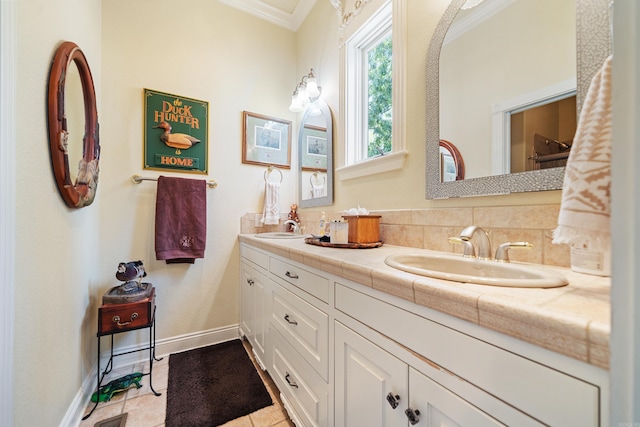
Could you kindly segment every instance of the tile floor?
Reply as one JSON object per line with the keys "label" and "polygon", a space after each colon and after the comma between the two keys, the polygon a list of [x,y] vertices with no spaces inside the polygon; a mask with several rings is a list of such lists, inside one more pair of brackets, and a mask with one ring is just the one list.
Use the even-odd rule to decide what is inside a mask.
{"label": "tile floor", "polygon": [[[79,427],[92,427],[100,421],[122,414],[127,413],[126,427],[164,427],[165,418],[169,355],[165,355],[161,361],[153,363],[153,385],[155,390],[163,395],[155,397],[149,387],[148,376],[143,377],[142,383],[143,387],[139,389],[132,388],[125,392],[117,394],[108,402],[100,403],[92,415],[86,420],[82,421]],[[252,360],[263,380],[272,397],[274,404],[243,417],[227,422],[223,427],[294,427],[280,401],[278,391],[269,375],[258,368],[246,341],[244,343]],[[104,382],[135,372],[148,372],[148,362],[120,368],[116,367],[107,377]],[[95,404],[91,403],[84,414],[88,413]]]}

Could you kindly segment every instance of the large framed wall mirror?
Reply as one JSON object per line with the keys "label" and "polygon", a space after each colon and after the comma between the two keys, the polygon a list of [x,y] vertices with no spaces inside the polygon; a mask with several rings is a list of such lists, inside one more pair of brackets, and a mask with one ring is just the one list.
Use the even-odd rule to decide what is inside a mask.
{"label": "large framed wall mirror", "polygon": [[307,107],[303,115],[298,134],[299,196],[299,204],[300,208],[333,205],[333,138],[332,113],[324,100],[318,99]]}
{"label": "large framed wall mirror", "polygon": [[48,134],[51,163],[57,187],[66,205],[71,208],[80,208],[90,205],[95,197],[98,182],[100,146],[99,141],[99,130],[95,90],[91,73],[87,60],[81,49],[73,42],[65,41],[57,48],[50,70],[47,101],[48,113]]}
{"label": "large framed wall mirror", "polygon": [[[426,198],[431,199],[502,194],[561,189],[567,160],[582,103],[592,77],[610,53],[609,0],[485,0],[472,7],[467,7],[467,0],[452,0],[439,23],[429,46],[427,62],[427,87]],[[441,140],[449,141],[458,149],[465,166],[464,179],[446,179],[449,175],[442,171]]]}

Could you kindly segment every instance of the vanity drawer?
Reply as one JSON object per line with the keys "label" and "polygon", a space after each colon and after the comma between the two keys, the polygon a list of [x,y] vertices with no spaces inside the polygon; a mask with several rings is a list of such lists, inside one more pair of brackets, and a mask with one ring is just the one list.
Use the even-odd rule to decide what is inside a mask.
{"label": "vanity drawer", "polygon": [[268,264],[269,257],[268,255],[253,248],[247,245],[241,244],[240,247],[240,253],[241,257],[251,261],[257,265],[265,269],[266,271]]}
{"label": "vanity drawer", "polygon": [[325,277],[320,276],[290,263],[271,257],[269,267],[271,272],[277,276],[314,296],[324,302],[328,304],[329,296],[329,280]]}
{"label": "vanity drawer", "polygon": [[279,285],[275,285],[272,294],[271,308],[272,307],[271,323],[282,335],[319,374],[326,380],[328,379],[328,336],[329,326],[328,315]]}
{"label": "vanity drawer", "polygon": [[291,405],[304,426],[330,426],[328,410],[329,397],[328,386],[285,339],[276,331],[272,331],[272,337],[270,374],[278,388]]}

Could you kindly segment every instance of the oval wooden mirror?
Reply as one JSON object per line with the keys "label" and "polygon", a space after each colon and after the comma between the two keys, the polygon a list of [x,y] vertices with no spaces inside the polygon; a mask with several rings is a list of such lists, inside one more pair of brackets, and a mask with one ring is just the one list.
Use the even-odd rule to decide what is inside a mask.
{"label": "oval wooden mirror", "polygon": [[445,182],[459,180],[464,180],[465,172],[464,162],[461,154],[454,144],[446,140],[442,139],[439,141],[440,153],[440,164],[441,182]]}
{"label": "oval wooden mirror", "polygon": [[[80,208],[90,205],[95,197],[98,181],[100,148],[99,141],[99,129],[95,91],[91,72],[85,56],[81,50],[75,43],[66,41],[56,51],[50,70],[48,89],[48,133],[50,154],[53,172],[59,192],[67,205],[72,208]],[[82,138],[81,154],[69,151],[78,148],[79,135],[75,135],[69,129],[81,129],[83,125],[76,123],[72,125],[66,121],[72,115],[70,109],[84,109],[84,134]],[[66,83],[77,84],[78,77],[67,80],[68,75],[78,76],[82,91],[82,99],[64,99],[67,92]],[[79,159],[77,174],[71,175],[69,163],[69,159]],[[80,93],[76,88],[69,88],[69,93]],[[72,67],[77,67],[77,73]],[[74,104],[84,104],[79,106]]]}

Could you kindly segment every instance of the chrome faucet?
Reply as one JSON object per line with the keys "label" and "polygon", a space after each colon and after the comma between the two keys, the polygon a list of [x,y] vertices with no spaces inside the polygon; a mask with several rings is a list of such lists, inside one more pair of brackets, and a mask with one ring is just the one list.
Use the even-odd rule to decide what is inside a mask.
{"label": "chrome faucet", "polygon": [[296,221],[292,220],[288,220],[284,222],[285,228],[286,231],[287,225],[291,225],[292,227],[292,233],[295,234],[300,234],[300,230],[299,225]]}
{"label": "chrome faucet", "polygon": [[487,232],[480,227],[472,225],[467,227],[463,229],[460,235],[460,239],[463,241],[470,241],[474,235],[478,235],[477,242],[478,247],[477,254],[478,258],[484,260],[488,260],[492,259],[491,249],[491,245],[489,237]]}
{"label": "chrome faucet", "polygon": [[514,248],[520,248],[529,249],[533,247],[532,243],[526,242],[508,242],[500,245],[496,251],[495,260],[499,262],[509,263],[510,261],[508,253],[509,249]]}

